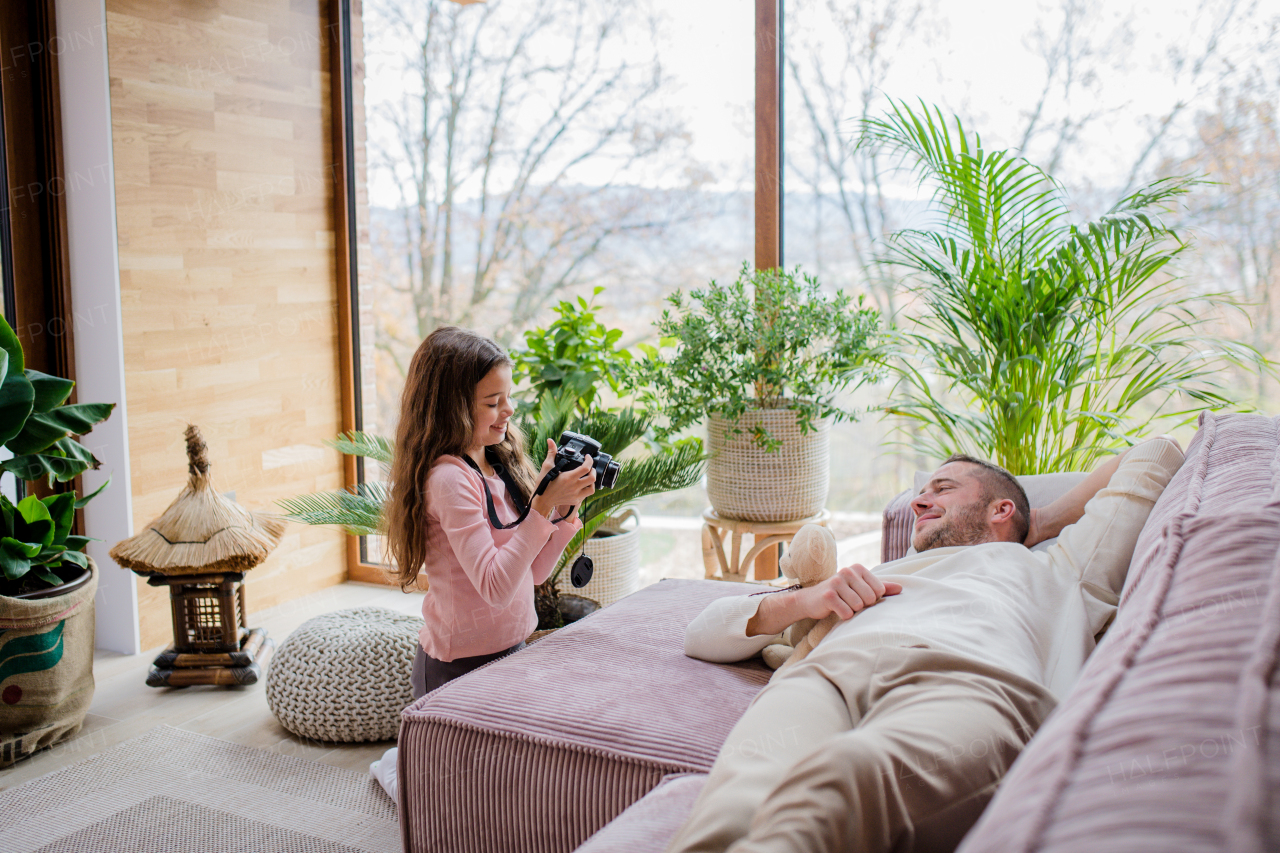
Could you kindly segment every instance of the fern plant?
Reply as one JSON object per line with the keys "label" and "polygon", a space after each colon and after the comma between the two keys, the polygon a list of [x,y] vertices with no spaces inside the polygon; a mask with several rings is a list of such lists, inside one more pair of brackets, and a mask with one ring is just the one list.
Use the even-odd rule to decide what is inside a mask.
{"label": "fern plant", "polygon": [[[386,482],[372,481],[358,484],[354,490],[343,490],[295,496],[277,502],[285,511],[286,517],[305,524],[341,526],[348,534],[359,536],[377,535],[383,532],[383,507],[388,497]],[[345,454],[371,459],[389,469],[394,454],[394,444],[390,439],[370,433],[351,431],[323,443]]]}

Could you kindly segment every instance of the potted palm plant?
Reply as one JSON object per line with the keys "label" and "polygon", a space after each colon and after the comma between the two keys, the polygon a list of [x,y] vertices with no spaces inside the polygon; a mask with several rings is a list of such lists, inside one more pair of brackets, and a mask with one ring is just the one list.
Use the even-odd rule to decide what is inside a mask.
{"label": "potted palm plant", "polygon": [[886,115],[862,123],[860,144],[898,156],[934,194],[938,226],[893,234],[887,259],[905,272],[922,307],[911,326],[891,334],[881,354],[897,381],[889,410],[924,428],[915,445],[940,459],[959,451],[994,460],[1017,475],[1090,469],[1100,456],[1141,439],[1161,419],[1165,429],[1193,420],[1199,411],[1233,404],[1224,380],[1228,366],[1269,367],[1253,348],[1212,335],[1206,323],[1234,303],[1226,294],[1192,294],[1169,272],[1188,244],[1159,218],[1198,181],[1183,177],[1160,179],[1127,195],[1096,221],[1077,223],[1059,183],[1035,165],[1006,151],[984,149],[980,138],[936,109],[894,102]]}
{"label": "potted palm plant", "polygon": [[616,458],[623,455],[623,468],[613,489],[599,490],[585,500],[578,511],[584,528],[570,541],[551,577],[538,590],[540,629],[557,628],[555,613],[565,608],[558,603],[563,594],[573,595],[564,568],[581,553],[592,559],[596,569],[592,579],[580,592],[606,606],[638,589],[640,560],[638,527],[626,531],[623,526],[631,512],[628,506],[644,496],[690,487],[701,479],[705,458],[702,443],[697,437],[662,445],[657,452],[626,457],[652,427],[652,415],[629,408],[615,413],[599,409],[582,414],[575,412],[572,394],[560,396],[544,393],[536,410],[524,419],[522,426],[530,454],[545,452],[547,438],[557,439],[566,430],[590,436],[600,442],[602,451]]}
{"label": "potted palm plant", "polygon": [[745,263],[736,281],[726,286],[713,282],[687,296],[678,291],[668,298],[670,306],[655,325],[662,337],[659,346],[641,346],[646,357],[635,360],[629,370],[629,382],[643,390],[639,397],[667,418],[659,436],[669,436],[706,419],[710,458],[707,473],[708,498],[721,517],[763,522],[790,521],[815,515],[826,502],[829,480],[829,427],[832,422],[855,417],[855,411],[837,401],[837,394],[874,376],[866,359],[879,328],[878,312],[843,293],[826,297],[813,277],[778,269],[753,271]]}
{"label": "potted palm plant", "polygon": [[47,480],[49,486],[68,482],[100,462],[77,439],[109,416],[115,404],[66,404],[75,382],[27,369],[18,338],[7,322],[0,318],[0,443],[9,457],[0,462],[0,474],[11,474],[0,497],[0,725],[0,768],[69,737],[81,726],[93,695],[94,595],[97,584],[96,566],[84,552],[89,538],[73,533],[75,512],[103,489],[79,499],[73,491],[62,491],[42,497],[32,494],[18,499],[26,481]]}

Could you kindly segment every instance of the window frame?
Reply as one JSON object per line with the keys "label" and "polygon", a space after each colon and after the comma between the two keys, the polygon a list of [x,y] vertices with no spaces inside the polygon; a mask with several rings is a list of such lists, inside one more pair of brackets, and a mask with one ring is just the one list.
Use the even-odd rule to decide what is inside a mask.
{"label": "window frame", "polygon": [[[361,0],[336,0],[330,3],[330,78],[335,184],[334,202],[340,387],[343,431],[362,430],[363,394],[361,374],[358,281],[358,227],[354,92],[356,72],[352,48],[353,4],[358,8]],[[783,255],[783,158],[782,93],[784,0],[755,0],[755,142],[754,256],[757,269],[779,268]],[[348,580],[393,585],[388,566],[369,560],[367,536],[347,536]],[[343,454],[343,486],[352,492],[365,482],[365,459]]]}
{"label": "window frame", "polygon": [[[358,191],[355,136],[355,72],[352,44],[353,0],[333,0],[329,6],[330,87],[334,186],[335,268],[337,283],[339,378],[341,386],[341,423],[343,432],[363,430],[363,391],[359,378],[361,374],[358,279]],[[367,537],[346,535],[346,557],[349,580],[390,585],[387,565],[369,561]],[[365,459],[343,454],[343,487],[354,492],[365,480]]]}

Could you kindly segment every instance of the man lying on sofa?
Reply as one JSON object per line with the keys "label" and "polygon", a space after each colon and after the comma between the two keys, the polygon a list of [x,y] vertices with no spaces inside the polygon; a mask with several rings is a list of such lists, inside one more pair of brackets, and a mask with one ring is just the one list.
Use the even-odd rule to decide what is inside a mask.
{"label": "man lying on sofa", "polygon": [[[717,599],[687,627],[685,654],[712,662],[738,661],[756,655],[797,619],[837,613],[844,620],[804,660],[782,672],[760,693],[729,735],[689,818],[668,851],[951,851],[977,819],[1005,772],[1075,677],[1113,615],[1139,532],[1156,500],[1183,461],[1177,442],[1162,437],[1138,445],[1106,462],[1060,499],[1033,512],[1019,483],[1000,467],[967,457],[954,457],[936,471],[914,502],[913,554],[869,570],[857,565],[812,588]],[[1056,536],[1059,541],[1041,552],[1028,547]]]}

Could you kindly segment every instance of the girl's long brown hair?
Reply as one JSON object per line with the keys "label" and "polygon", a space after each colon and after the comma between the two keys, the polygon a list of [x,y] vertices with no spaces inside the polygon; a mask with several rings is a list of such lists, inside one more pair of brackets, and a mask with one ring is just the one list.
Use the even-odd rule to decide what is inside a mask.
{"label": "girl's long brown hair", "polygon": [[[445,455],[463,455],[471,442],[474,430],[472,411],[477,384],[496,366],[512,364],[504,349],[489,339],[460,327],[447,326],[436,329],[422,342],[411,360],[402,395],[391,474],[391,491],[386,509],[388,553],[397,565],[397,579],[404,590],[413,585],[428,559],[426,486],[429,472],[436,460]],[[502,442],[489,448],[491,457],[507,469],[528,500],[535,487],[536,472],[524,453],[524,436],[511,421]]]}

